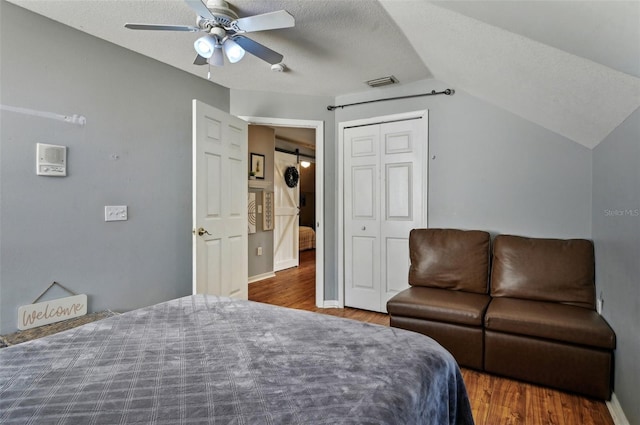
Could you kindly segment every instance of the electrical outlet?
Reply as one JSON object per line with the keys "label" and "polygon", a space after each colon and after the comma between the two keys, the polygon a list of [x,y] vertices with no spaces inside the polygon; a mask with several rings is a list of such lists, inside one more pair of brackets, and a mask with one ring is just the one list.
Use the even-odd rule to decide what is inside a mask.
{"label": "electrical outlet", "polygon": [[263,250],[262,247],[257,247],[257,255],[260,256],[263,254]]}
{"label": "electrical outlet", "polygon": [[126,221],[128,218],[128,212],[127,206],[105,206],[105,221]]}
{"label": "electrical outlet", "polygon": [[602,314],[603,302],[604,302],[602,298],[598,298],[597,300],[596,307],[597,313],[601,315]]}

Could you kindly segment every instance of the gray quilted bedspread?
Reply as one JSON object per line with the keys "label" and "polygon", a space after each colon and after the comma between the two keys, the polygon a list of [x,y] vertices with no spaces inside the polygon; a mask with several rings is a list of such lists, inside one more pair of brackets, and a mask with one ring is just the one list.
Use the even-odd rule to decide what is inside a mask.
{"label": "gray quilted bedspread", "polygon": [[177,299],[85,325],[65,332],[0,350],[0,423],[5,424],[330,424],[473,424],[465,387],[456,363],[450,354],[430,338],[412,332],[313,313],[250,302],[199,295]]}

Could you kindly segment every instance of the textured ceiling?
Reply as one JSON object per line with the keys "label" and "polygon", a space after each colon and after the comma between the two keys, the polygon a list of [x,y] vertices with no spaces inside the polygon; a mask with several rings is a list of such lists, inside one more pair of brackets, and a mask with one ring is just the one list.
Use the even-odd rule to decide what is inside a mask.
{"label": "textured ceiling", "polygon": [[[289,11],[297,19],[295,28],[253,33],[250,37],[283,54],[289,71],[284,73],[271,72],[269,64],[248,55],[240,63],[212,69],[212,81],[230,88],[328,96],[336,96],[368,90],[363,81],[392,74],[404,83],[435,77],[455,89],[465,91],[590,148],[595,146],[640,105],[640,1],[500,1],[348,0],[232,0],[232,5],[241,17],[282,9]],[[193,65],[193,42],[199,34],[127,30],[123,26],[125,22],[194,25],[194,15],[182,0],[110,0],[88,1],[51,0],[9,0],[14,3],[55,20],[204,78],[208,67]]]}
{"label": "textured ceiling", "polygon": [[[422,61],[427,64],[435,77],[516,114],[592,149],[636,109],[640,106],[640,79],[607,66],[502,28],[507,26],[511,29],[521,24],[528,34],[573,51],[580,51],[586,56],[605,58],[600,49],[583,46],[579,33],[601,33],[609,43],[604,49],[628,48],[619,57],[626,55],[637,59],[640,46],[637,26],[640,18],[638,2],[620,2],[612,14],[608,2],[565,2],[562,13],[554,2],[518,2],[522,8],[518,14],[507,2],[483,2],[484,8],[478,7],[478,2],[444,3],[439,6],[428,2],[410,2],[414,6],[409,8],[406,1],[382,0],[382,4],[393,19],[404,31]],[[620,34],[617,17],[625,24],[631,23],[625,13],[635,20],[635,26],[627,25],[627,34]],[[493,26],[451,10],[451,8],[492,21]],[[565,31],[573,35],[573,41],[562,35]],[[554,12],[559,13],[552,19],[544,21],[548,13],[551,17]],[[534,9],[536,14],[527,14]]]}
{"label": "textured ceiling", "polygon": [[434,1],[433,4],[446,8],[483,22],[523,36],[574,55],[582,57],[633,76],[640,77],[640,1],[559,1]]}
{"label": "textured ceiling", "polygon": [[[285,9],[295,17],[296,27],[246,34],[251,38],[284,55],[284,60],[289,72],[279,73],[271,71],[269,64],[248,54],[237,64],[226,64],[224,68],[211,67],[212,81],[229,88],[329,96],[366,90],[365,80],[393,74],[401,81],[408,82],[431,77],[425,65],[419,60],[404,35],[389,18],[380,3],[370,0],[306,0],[232,0],[230,4],[240,17]],[[109,0],[87,1],[51,0],[10,0],[11,2],[65,24],[207,79],[208,66],[192,65],[196,55],[192,43],[204,33],[149,31],[135,31],[123,28],[124,23],[140,23],[194,25],[196,16],[183,0]]]}

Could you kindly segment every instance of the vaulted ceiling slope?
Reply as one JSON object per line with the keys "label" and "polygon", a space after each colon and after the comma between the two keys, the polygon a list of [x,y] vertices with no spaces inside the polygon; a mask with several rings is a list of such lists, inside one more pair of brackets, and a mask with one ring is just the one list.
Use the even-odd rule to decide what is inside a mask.
{"label": "vaulted ceiling slope", "polygon": [[[578,2],[574,1],[494,2],[414,2],[382,0],[383,6],[405,34],[420,57],[435,77],[590,148],[594,147],[640,106],[640,79],[637,72],[640,67],[640,2]],[[609,50],[618,50],[619,55],[606,56]],[[635,76],[621,71],[634,72]]]}
{"label": "vaulted ceiling slope", "polygon": [[[325,96],[337,96],[367,90],[364,81],[387,75],[395,75],[402,84],[433,77],[455,89],[465,91],[590,148],[595,146],[640,106],[640,1],[548,1],[528,0],[506,1],[342,0],[230,0],[232,5],[241,17],[282,9],[288,10],[296,19],[296,27],[250,34],[252,38],[283,54],[289,73],[271,73],[268,64],[248,55],[239,63],[211,69],[212,81],[230,88]],[[111,0],[107,1],[27,0],[10,0],[11,2],[65,24],[207,79],[208,66],[193,66],[194,52],[192,46],[199,34],[125,30],[124,22],[193,25],[195,16],[182,0]]]}

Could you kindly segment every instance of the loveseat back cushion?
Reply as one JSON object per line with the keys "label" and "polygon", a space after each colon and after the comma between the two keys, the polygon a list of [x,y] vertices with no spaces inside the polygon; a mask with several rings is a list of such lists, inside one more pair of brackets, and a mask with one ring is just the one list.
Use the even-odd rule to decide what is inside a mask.
{"label": "loveseat back cushion", "polygon": [[472,230],[444,229],[413,229],[410,234],[409,243],[411,264],[409,274],[409,284],[413,286],[419,286],[463,291],[484,294],[488,293],[488,280],[490,249],[490,236],[488,232]]}
{"label": "loveseat back cushion", "polygon": [[490,291],[492,297],[505,297],[563,303],[593,309],[595,304],[594,267],[594,249],[591,241],[583,239],[572,239],[568,240],[531,238],[509,235],[499,235],[494,239]]}

